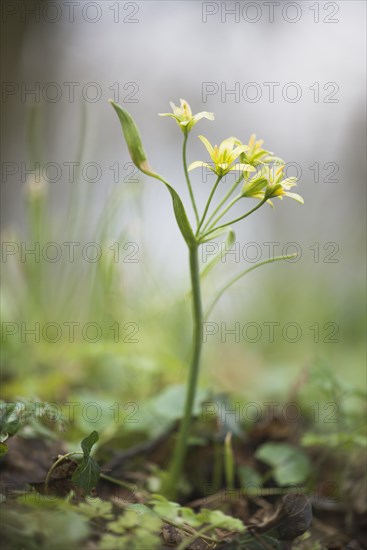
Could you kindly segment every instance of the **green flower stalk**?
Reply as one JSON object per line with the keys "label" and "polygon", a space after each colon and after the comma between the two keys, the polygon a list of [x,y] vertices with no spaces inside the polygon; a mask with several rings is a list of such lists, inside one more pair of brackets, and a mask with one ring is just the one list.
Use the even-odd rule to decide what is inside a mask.
{"label": "green flower stalk", "polygon": [[[184,410],[163,491],[170,499],[175,499],[183,471],[193,414],[193,407],[199,378],[202,343],[203,306],[201,295],[201,278],[210,271],[219,262],[213,262],[209,269],[201,269],[198,252],[201,245],[211,239],[218,238],[224,234],[227,241],[233,242],[235,237],[231,226],[241,221],[254,212],[267,202],[272,204],[271,199],[289,197],[303,204],[302,196],[289,191],[296,183],[296,178],[286,178],[283,173],[284,167],[280,159],[261,147],[263,142],[252,135],[246,145],[234,137],[227,138],[214,148],[205,136],[199,136],[211,158],[212,164],[202,161],[195,161],[188,166],[186,158],[188,137],[193,127],[202,119],[214,120],[213,113],[203,112],[193,115],[189,104],[182,98],[179,107],[171,103],[173,113],[166,113],[159,115],[174,118],[184,135],[182,160],[184,174],[189,191],[193,210],[196,220],[196,230],[192,228],[183,203],[175,188],[160,175],[152,169],[148,161],[137,126],[129,113],[112,101],[111,102],[119,118],[132,161],[145,174],[162,182],[170,193],[177,224],[188,248],[191,285],[191,291],[193,323],[193,343],[191,361],[189,370]],[[200,167],[206,167],[215,173],[217,177],[201,216],[197,207],[189,172]],[[224,176],[233,171],[239,172],[239,176],[213,211],[205,224],[217,187]],[[208,314],[225,291],[245,275],[258,267],[276,261],[290,258],[290,256],[282,256],[262,261],[241,273],[224,286],[211,303]],[[240,201],[244,204],[249,199],[259,199],[257,204],[236,218],[220,224],[220,220],[229,213],[233,206]],[[241,184],[242,188],[239,194],[231,198]]]}
{"label": "green flower stalk", "polygon": [[196,222],[199,223],[199,215],[196,204],[189,176],[186,157],[187,153],[187,143],[189,134],[194,125],[203,118],[210,120],[214,120],[214,113],[204,111],[193,115],[190,106],[185,99],[180,99],[180,107],[177,107],[172,101],[170,103],[173,113],[160,113],[159,116],[166,117],[170,117],[176,120],[176,121],[184,135],[183,148],[182,155],[184,171],[187,185],[189,192],[192,205],[196,219]]}

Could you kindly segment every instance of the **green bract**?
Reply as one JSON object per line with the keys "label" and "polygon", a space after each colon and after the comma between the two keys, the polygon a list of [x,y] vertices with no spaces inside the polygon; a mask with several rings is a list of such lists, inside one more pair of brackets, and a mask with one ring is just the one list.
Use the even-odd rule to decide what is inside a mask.
{"label": "green bract", "polygon": [[139,170],[148,175],[155,175],[149,164],[147,158],[138,129],[133,119],[129,113],[111,100],[109,101],[115,110],[120,120],[123,132],[129,151],[132,160]]}

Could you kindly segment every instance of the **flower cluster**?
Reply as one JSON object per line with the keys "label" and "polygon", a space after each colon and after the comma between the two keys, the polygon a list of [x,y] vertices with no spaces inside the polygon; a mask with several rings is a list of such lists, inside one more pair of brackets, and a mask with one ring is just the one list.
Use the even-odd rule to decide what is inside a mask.
{"label": "flower cluster", "polygon": [[[220,179],[232,171],[242,171],[244,180],[241,196],[263,200],[265,199],[272,205],[271,198],[278,197],[278,198],[289,197],[303,204],[303,198],[296,193],[290,192],[290,189],[296,185],[297,179],[293,177],[284,178],[284,161],[263,147],[264,140],[256,140],[256,135],[252,134],[247,144],[243,143],[235,137],[229,137],[217,145],[213,146],[208,139],[201,135],[199,137],[207,150],[211,159],[211,164],[201,161],[196,161],[190,164],[188,171],[201,167],[210,168]],[[187,101],[181,99],[179,108],[174,103],[170,103],[173,113],[164,113],[159,116],[169,116],[175,119],[186,135],[196,123],[203,118],[214,120],[213,113],[203,112],[193,115],[190,106]]]}
{"label": "flower cluster", "polygon": [[[303,205],[304,201],[299,194],[289,191],[296,185],[297,177],[284,177],[284,161],[269,151],[263,148],[263,140],[256,140],[256,135],[252,134],[247,144],[234,137],[227,138],[218,145],[213,146],[206,137],[200,135],[199,138],[206,148],[212,162],[196,161],[190,164],[186,172],[189,188],[192,196],[191,184],[189,180],[188,173],[196,168],[205,167],[214,172],[218,177],[218,181],[230,172],[235,171],[241,172],[239,184],[243,178],[242,190],[239,198],[244,197],[258,199],[263,202],[268,202],[272,205],[271,198],[290,197]],[[120,119],[132,159],[138,168],[148,175],[162,179],[149,166],[139,133],[133,120],[128,113],[112,102],[115,109]],[[172,113],[160,113],[160,116],[168,116],[174,118],[185,135],[185,145],[189,133],[195,124],[202,119],[214,120],[214,114],[206,111],[193,114],[189,103],[181,98],[179,107],[171,102]],[[192,195],[193,205],[195,202]]]}
{"label": "flower cluster", "polygon": [[292,198],[303,205],[304,201],[302,197],[296,193],[290,192],[291,187],[296,186],[297,178],[294,177],[284,178],[284,164],[275,170],[275,166],[263,165],[255,177],[245,180],[242,190],[242,196],[245,197],[254,198],[262,200],[266,199],[271,205],[273,205],[270,199],[276,197],[280,198],[287,197]]}

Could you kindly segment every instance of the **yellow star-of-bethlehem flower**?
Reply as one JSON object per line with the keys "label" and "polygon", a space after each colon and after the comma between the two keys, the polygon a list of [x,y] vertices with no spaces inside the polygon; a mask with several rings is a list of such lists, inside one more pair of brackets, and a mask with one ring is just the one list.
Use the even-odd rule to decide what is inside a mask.
{"label": "yellow star-of-bethlehem flower", "polygon": [[188,169],[190,171],[196,168],[205,166],[221,177],[227,174],[228,172],[240,170],[248,172],[255,172],[256,168],[249,164],[245,163],[234,163],[242,153],[244,153],[250,148],[246,145],[242,145],[240,141],[233,137],[228,138],[221,142],[221,144],[213,147],[207,139],[203,136],[198,136],[206,148],[212,160],[213,165],[200,161],[196,161],[191,164]]}
{"label": "yellow star-of-bethlehem flower", "polygon": [[174,118],[182,130],[185,134],[189,132],[194,125],[201,119],[205,118],[209,120],[214,120],[214,113],[204,111],[193,115],[191,108],[188,102],[184,99],[180,99],[180,107],[176,106],[173,102],[169,102],[173,112],[174,113],[159,113],[159,116],[166,116]]}
{"label": "yellow star-of-bethlehem flower", "polygon": [[256,135],[252,134],[248,142],[248,151],[241,156],[241,161],[251,164],[257,165],[261,164],[272,163],[284,164],[284,161],[278,157],[273,156],[273,153],[269,151],[262,148],[264,140],[256,140]]}
{"label": "yellow star-of-bethlehem flower", "polygon": [[242,190],[242,196],[245,197],[256,198],[262,200],[266,198],[269,203],[273,206],[271,199],[277,197],[281,199],[284,197],[288,197],[293,199],[302,204],[304,204],[304,199],[297,193],[290,192],[291,188],[297,185],[297,178],[294,177],[284,178],[284,165],[280,166],[276,171],[274,165],[273,167],[266,165],[261,167],[258,174],[254,177],[245,181]]}

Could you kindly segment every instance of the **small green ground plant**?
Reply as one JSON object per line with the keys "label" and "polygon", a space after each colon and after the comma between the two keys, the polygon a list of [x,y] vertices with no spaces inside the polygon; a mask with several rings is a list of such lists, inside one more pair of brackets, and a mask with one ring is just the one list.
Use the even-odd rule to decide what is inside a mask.
{"label": "small green ground plant", "polygon": [[[163,183],[171,195],[176,222],[188,249],[191,281],[191,294],[193,318],[193,338],[192,355],[188,378],[184,410],[168,474],[162,492],[170,498],[175,498],[182,473],[186,454],[196,392],[198,384],[202,346],[202,329],[203,321],[211,311],[217,301],[228,288],[247,273],[265,264],[280,260],[294,258],[295,254],[270,258],[255,265],[235,277],[226,284],[205,311],[203,307],[201,295],[201,279],[204,271],[208,273],[208,266],[202,271],[199,260],[199,248],[205,243],[221,237],[226,239],[229,245],[234,242],[234,233],[231,226],[241,222],[268,202],[273,207],[273,198],[290,197],[303,205],[303,200],[301,196],[291,191],[297,180],[284,174],[284,162],[263,147],[263,142],[252,135],[247,144],[234,137],[225,138],[219,145],[213,146],[205,136],[198,136],[210,156],[210,162],[196,161],[188,165],[187,160],[187,144],[192,129],[202,119],[214,120],[213,113],[201,112],[194,115],[187,101],[181,99],[180,107],[171,103],[172,113],[164,113],[160,116],[172,117],[177,123],[183,135],[182,157],[183,169],[190,197],[196,228],[190,222],[183,202],[174,187],[150,166],[142,142],[138,129],[132,116],[118,104],[110,101],[119,118],[132,161],[142,173]],[[194,169],[211,170],[216,176],[215,182],[208,196],[203,211],[200,215],[189,173]],[[213,207],[213,202],[217,191],[226,175],[234,172],[236,176],[235,182],[226,190],[223,198]],[[231,219],[230,214],[235,206],[243,208],[243,213]],[[259,201],[248,211],[245,205],[250,198]]]}

